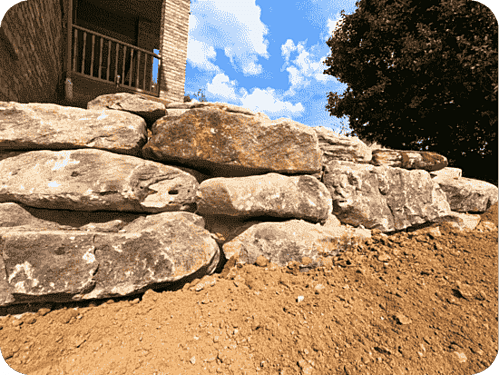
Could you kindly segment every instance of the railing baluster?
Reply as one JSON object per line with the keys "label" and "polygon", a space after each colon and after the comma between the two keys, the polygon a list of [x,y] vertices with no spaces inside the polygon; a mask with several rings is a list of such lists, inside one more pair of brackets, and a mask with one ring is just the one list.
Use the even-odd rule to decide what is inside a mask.
{"label": "railing baluster", "polygon": [[127,46],[122,46],[124,47],[123,54],[122,74],[122,76],[121,78],[124,85],[125,82],[125,74],[126,58],[126,54]]}
{"label": "railing baluster", "polygon": [[94,76],[93,71],[94,63],[94,59],[95,53],[94,55],[95,49],[95,35],[92,35],[92,42],[91,53],[90,70],[90,75],[93,76]]}
{"label": "railing baluster", "polygon": [[134,49],[130,48],[130,65],[127,73],[129,74],[129,87],[132,87],[133,77],[133,65]]}
{"label": "railing baluster", "polygon": [[137,58],[137,63],[136,78],[136,82],[135,87],[138,88],[139,88],[140,80],[140,63],[141,51],[138,51]]}
{"label": "railing baluster", "polygon": [[149,55],[146,53],[144,53],[144,69],[143,73],[144,75],[144,79],[142,81],[142,90],[145,90],[146,88],[147,70],[147,59]]}
{"label": "railing baluster", "polygon": [[76,59],[77,53],[78,35],[78,29],[74,29],[75,32],[74,37],[73,56],[72,67],[72,71],[77,71]]}
{"label": "railing baluster", "polygon": [[98,78],[102,78],[102,61],[103,43],[103,39],[104,38],[100,37],[100,44],[99,61]]}
{"label": "railing baluster", "polygon": [[110,68],[111,52],[111,40],[109,40],[108,43],[108,48],[107,65],[107,69],[106,80],[109,81],[110,72]]}
{"label": "railing baluster", "polygon": [[85,32],[83,32],[83,47],[82,60],[82,64],[81,73],[84,74],[86,49],[86,39],[87,33]]}
{"label": "railing baluster", "polygon": [[115,69],[115,80],[116,78],[119,74],[118,73],[118,64],[119,54],[118,56],[119,52],[119,44],[117,43],[115,43],[116,47],[116,52]]}
{"label": "railing baluster", "polygon": [[156,85],[155,92],[155,94],[159,95],[160,91],[160,79],[161,75],[160,75],[162,67],[162,59],[159,59],[158,64],[158,73]]}

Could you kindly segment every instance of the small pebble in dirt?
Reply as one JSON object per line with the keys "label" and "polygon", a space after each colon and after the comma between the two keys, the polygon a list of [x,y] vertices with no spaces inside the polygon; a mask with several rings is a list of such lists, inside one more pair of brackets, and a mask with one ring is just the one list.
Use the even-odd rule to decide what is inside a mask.
{"label": "small pebble in dirt", "polygon": [[412,323],[412,320],[407,317],[404,315],[400,313],[399,313],[395,315],[395,317],[398,323],[404,325]]}
{"label": "small pebble in dirt", "polygon": [[304,300],[304,296],[299,296],[298,295],[297,300],[298,303],[303,301]]}
{"label": "small pebble in dirt", "polygon": [[258,256],[256,260],[256,264],[261,267],[266,267],[268,265],[268,261],[264,256],[260,255],[261,256]]}
{"label": "small pebble in dirt", "polygon": [[455,354],[457,358],[460,363],[465,363],[467,360],[467,358],[465,354],[464,353],[455,351],[454,354]]}

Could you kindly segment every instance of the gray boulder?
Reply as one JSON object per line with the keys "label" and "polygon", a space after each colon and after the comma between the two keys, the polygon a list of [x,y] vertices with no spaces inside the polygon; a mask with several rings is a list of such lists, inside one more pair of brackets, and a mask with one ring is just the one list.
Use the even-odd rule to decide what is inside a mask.
{"label": "gray boulder", "polygon": [[323,152],[322,163],[326,165],[333,160],[342,161],[348,161],[360,163],[370,163],[372,156],[371,149],[357,137],[350,137],[342,136],[327,128],[320,126],[312,128],[317,134],[320,148]]}
{"label": "gray boulder", "polygon": [[485,212],[489,207],[498,202],[498,188],[494,185],[485,181],[461,177],[462,178],[452,178],[441,176],[437,181],[439,185],[444,192],[452,210],[459,212]]}
{"label": "gray boulder", "polygon": [[448,162],[446,157],[434,152],[420,151],[386,150],[388,149],[378,149],[372,151],[372,164],[378,166],[383,166],[398,167],[406,169],[422,169],[428,171],[436,171],[447,167]]}

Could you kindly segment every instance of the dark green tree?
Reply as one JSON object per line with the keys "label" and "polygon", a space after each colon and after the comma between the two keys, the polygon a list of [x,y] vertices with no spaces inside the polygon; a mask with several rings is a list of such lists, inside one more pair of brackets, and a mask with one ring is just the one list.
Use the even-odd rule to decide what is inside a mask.
{"label": "dark green tree", "polygon": [[497,184],[497,170],[498,148],[497,137],[498,115],[498,25],[493,13],[481,3],[468,0],[359,0],[355,13],[342,17],[336,30],[326,43],[332,51],[324,63],[329,67],[323,73],[334,76],[349,87],[340,95],[330,92],[326,108],[334,117],[348,116],[352,130],[351,135],[395,149],[426,150],[438,152],[448,158],[450,166],[461,168],[466,177],[479,178]]}

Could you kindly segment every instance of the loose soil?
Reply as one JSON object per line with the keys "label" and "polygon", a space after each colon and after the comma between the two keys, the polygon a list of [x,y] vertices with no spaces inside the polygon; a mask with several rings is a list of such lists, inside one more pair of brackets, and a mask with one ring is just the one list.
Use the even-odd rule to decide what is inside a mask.
{"label": "loose soil", "polygon": [[[462,232],[440,224],[441,237],[429,227],[395,234],[388,237],[377,232],[372,239],[333,258],[330,266],[302,273],[297,263],[283,269],[271,264],[239,266],[230,260],[221,273],[195,281],[178,290],[148,291],[141,297],[62,306],[56,305],[30,306],[31,311],[18,318],[9,314],[20,313],[12,308],[0,310],[0,347],[7,363],[20,373],[41,375],[70,374],[411,374],[475,374],[487,369],[496,358],[498,347],[498,232],[480,225],[479,229]],[[482,220],[499,224],[496,204],[482,215]]]}

